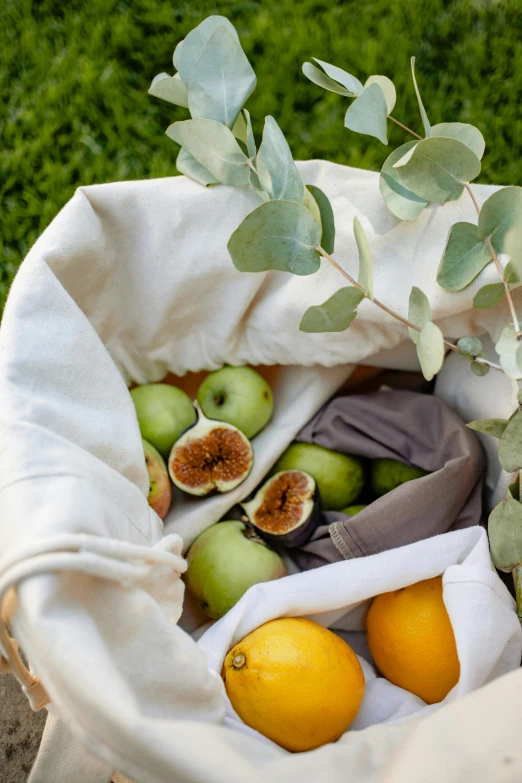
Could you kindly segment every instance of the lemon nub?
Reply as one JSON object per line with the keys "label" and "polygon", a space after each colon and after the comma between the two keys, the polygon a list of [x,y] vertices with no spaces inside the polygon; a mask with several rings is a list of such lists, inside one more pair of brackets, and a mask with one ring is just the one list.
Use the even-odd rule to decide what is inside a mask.
{"label": "lemon nub", "polygon": [[246,659],[245,655],[241,653],[242,654],[237,654],[233,659],[232,664],[235,669],[239,669],[243,668],[246,663]]}

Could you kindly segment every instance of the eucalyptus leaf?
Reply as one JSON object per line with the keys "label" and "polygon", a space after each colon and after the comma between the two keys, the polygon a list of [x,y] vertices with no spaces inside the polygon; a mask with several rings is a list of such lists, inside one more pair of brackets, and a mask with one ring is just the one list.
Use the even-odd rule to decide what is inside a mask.
{"label": "eucalyptus leaf", "polygon": [[181,50],[183,42],[183,40],[179,41],[175,48],[173,55],[173,64],[177,71],[179,71],[179,62],[181,54]]}
{"label": "eucalyptus leaf", "polygon": [[422,101],[415,74],[415,64],[416,58],[411,56],[411,63],[412,77],[416,94],[420,112],[426,138],[430,137],[431,133],[431,129],[429,121]]}
{"label": "eucalyptus leaf", "polygon": [[415,140],[414,142],[410,142],[408,146],[410,147],[399,159],[398,157],[394,164],[394,168],[398,169],[401,167],[406,165],[411,159],[415,148],[419,142]]}
{"label": "eucalyptus leaf", "polygon": [[322,190],[317,187],[309,184],[306,189],[312,196],[318,208],[320,216],[320,221],[322,232],[320,243],[322,248],[329,254],[334,253],[335,237],[335,225],[334,214],[329,200]]}
{"label": "eucalyptus leaf", "polygon": [[249,169],[249,182],[250,186],[263,201],[269,201],[270,197],[262,187],[259,181],[257,174],[251,169]]}
{"label": "eucalyptus leaf", "polygon": [[359,273],[358,282],[364,290],[366,296],[373,301],[373,276],[371,254],[369,244],[363,228],[357,216],[354,216],[353,228],[359,254]]}
{"label": "eucalyptus leaf", "polygon": [[219,181],[204,168],[187,150],[182,147],[176,160],[176,166],[179,172],[186,175],[201,185],[204,186],[215,184],[219,184]]}
{"label": "eucalyptus leaf", "polygon": [[515,380],[520,380],[522,377],[522,373],[518,366],[517,359],[518,340],[516,336],[515,329],[513,324],[509,324],[503,328],[500,338],[495,347],[500,360],[500,364],[507,376]]}
{"label": "eucalyptus leaf", "polygon": [[480,363],[476,361],[472,361],[470,366],[471,371],[478,377],[482,377],[488,374],[490,370],[489,366],[485,364]]}
{"label": "eucalyptus leaf", "polygon": [[245,119],[243,112],[240,112],[232,128],[232,132],[235,138],[242,142],[246,147],[247,141],[247,127]]}
{"label": "eucalyptus leaf", "polygon": [[475,126],[465,123],[454,122],[450,123],[441,123],[431,127],[431,136],[440,136],[458,139],[471,149],[479,159],[482,159],[485,149],[485,141],[483,135]]}
{"label": "eucalyptus leaf", "polygon": [[499,442],[499,459],[502,466],[507,472],[513,472],[522,469],[522,411],[517,410],[514,415],[510,418]]}
{"label": "eucalyptus leaf", "polygon": [[244,187],[249,185],[249,169],[246,156],[241,149],[231,130],[216,120],[206,119],[193,119],[175,123],[167,129],[166,134],[183,147],[212,175],[221,183],[237,187]]}
{"label": "eucalyptus leaf", "polygon": [[304,193],[303,203],[306,208],[311,212],[315,219],[322,229],[322,225],[321,216],[318,204],[310,191],[308,186],[305,186]]}
{"label": "eucalyptus leaf", "polygon": [[[520,276],[514,263],[510,261],[505,268],[503,278],[508,285],[512,285],[520,282]],[[506,248],[506,252],[511,254],[509,247],[510,239],[510,231],[505,240]],[[522,253],[521,256],[522,259]]]}
{"label": "eucalyptus leaf", "polygon": [[461,337],[457,343],[457,348],[460,355],[471,360],[482,354],[483,348],[481,341],[475,337]]}
{"label": "eucalyptus leaf", "polygon": [[236,37],[225,27],[219,25],[209,38],[199,58],[192,68],[188,78],[189,106],[192,118],[204,118],[216,120],[231,128],[234,124],[242,107],[255,88],[256,76]]}
{"label": "eucalyptus leaf", "polygon": [[471,430],[497,438],[501,437],[509,421],[502,419],[483,419],[470,422],[466,425]]}
{"label": "eucalyptus leaf", "polygon": [[398,172],[394,168],[394,164],[402,158],[417,145],[418,141],[411,141],[394,150],[387,158],[382,168],[379,181],[380,192],[389,210],[397,217],[402,220],[409,221],[415,219],[427,205],[428,201],[418,196],[403,185],[399,178]]}
{"label": "eucalyptus leaf", "polygon": [[359,95],[364,90],[362,83],[355,77],[351,74],[338,67],[325,62],[314,57],[313,59],[320,65],[329,77],[343,86],[353,95]]}
{"label": "eucalyptus leaf", "polygon": [[442,366],[444,359],[445,352],[444,345],[444,339],[441,330],[432,321],[428,321],[421,330],[417,344],[417,353],[424,377],[429,381],[438,373]]}
{"label": "eucalyptus leaf", "polygon": [[308,209],[304,205],[293,201],[279,200],[263,203],[247,216],[233,233],[228,243],[228,250],[237,269],[244,272],[262,272],[273,270],[290,272],[297,275],[311,275],[319,269],[321,257],[316,248],[321,236],[321,228]]}
{"label": "eucalyptus leaf", "polygon": [[364,87],[366,87],[373,83],[377,83],[381,88],[385,97],[388,113],[391,114],[396,103],[396,90],[392,81],[387,77],[383,75],[371,75],[366,81]]}
{"label": "eucalyptus leaf", "polygon": [[505,572],[511,572],[514,567],[522,564],[522,504],[513,498],[508,497],[494,508],[489,517],[488,530],[491,558],[496,568]]}
{"label": "eucalyptus leaf", "polygon": [[401,182],[419,196],[429,201],[440,203],[458,199],[463,192],[464,184],[476,178],[480,172],[480,162],[476,155],[460,140],[441,137],[432,137],[421,141],[416,145],[410,158],[406,163],[399,161],[395,165]]}
{"label": "eucalyptus leaf", "polygon": [[352,103],[347,110],[344,123],[346,127],[353,131],[374,137],[380,140],[383,144],[387,144],[387,117],[388,113],[385,96],[379,84],[374,83],[366,87],[363,91]]}
{"label": "eucalyptus leaf", "polygon": [[467,222],[461,222],[452,224],[437,273],[437,281],[442,288],[451,291],[459,291],[469,285],[492,259],[490,251],[486,243],[478,237],[477,226]]}
{"label": "eucalyptus leaf", "polygon": [[509,485],[508,489],[511,495],[514,499],[518,501],[520,498],[520,481],[518,480]]}
{"label": "eucalyptus leaf", "polygon": [[520,371],[522,371],[522,344],[519,340],[519,343],[516,352],[516,363],[519,370]]}
{"label": "eucalyptus leaf", "polygon": [[288,143],[274,118],[268,115],[265,120],[262,142],[257,157],[257,169],[260,183],[272,199],[284,199],[302,202],[304,197],[304,186],[292,156]]}
{"label": "eucalyptus leaf", "polygon": [[305,62],[302,67],[302,70],[305,76],[311,81],[322,88],[346,97],[353,97],[354,93],[350,91],[332,79],[311,63]]}
{"label": "eucalyptus leaf", "polygon": [[509,230],[522,224],[522,187],[514,186],[508,186],[497,191],[485,201],[481,208],[478,223],[478,232],[481,239],[489,237],[497,253],[504,253],[504,241]]}
{"label": "eucalyptus leaf", "polygon": [[[411,290],[409,300],[408,320],[420,329],[421,331],[425,324],[431,321],[432,315],[431,307],[426,296],[419,288],[414,286]],[[418,344],[420,332],[408,327],[408,331],[413,343]]]}
{"label": "eucalyptus leaf", "polygon": [[349,286],[340,289],[321,305],[309,307],[304,314],[299,327],[300,331],[308,333],[339,332],[346,330],[356,317],[358,304],[364,299],[364,293],[353,286]]}
{"label": "eucalyptus leaf", "polygon": [[[517,222],[505,232],[503,240],[503,252],[509,254],[511,260],[507,266],[505,272],[505,280],[511,284],[519,282],[522,278],[522,223]],[[508,281],[506,275],[512,278]]]}
{"label": "eucalyptus leaf", "polygon": [[257,152],[255,140],[253,132],[250,114],[247,109],[243,109],[242,113],[245,119],[246,127],[246,142],[248,154],[251,159],[255,159]]}
{"label": "eucalyptus leaf", "polygon": [[487,309],[496,305],[505,297],[505,290],[502,283],[495,283],[486,285],[479,289],[473,300],[473,309]]}
{"label": "eucalyptus leaf", "polygon": [[179,77],[179,73],[172,76],[166,73],[159,73],[153,80],[148,91],[148,94],[184,108],[188,108],[188,90]]}
{"label": "eucalyptus leaf", "polygon": [[[238,34],[231,22],[224,16],[213,15],[208,17],[189,33],[182,43],[180,50],[177,64],[175,63],[184,84],[188,86],[189,76],[193,67],[201,55],[209,39],[217,28],[221,26],[225,28],[239,41]],[[174,55],[177,55],[177,51],[179,43]]]}

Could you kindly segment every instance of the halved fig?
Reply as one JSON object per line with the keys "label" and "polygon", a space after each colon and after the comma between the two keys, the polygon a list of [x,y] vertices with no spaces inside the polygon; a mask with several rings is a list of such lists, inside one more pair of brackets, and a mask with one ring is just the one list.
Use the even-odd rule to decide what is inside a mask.
{"label": "halved fig", "polygon": [[148,503],[159,516],[164,519],[170,507],[172,498],[172,489],[165,463],[159,452],[146,440],[142,438],[146,464],[149,477],[149,484]]}
{"label": "halved fig", "polygon": [[206,418],[197,404],[198,421],[176,441],[170,453],[168,466],[171,478],[175,486],[187,493],[198,496],[205,496],[214,491],[222,493],[230,491],[239,485],[249,474],[253,464],[253,452],[250,442],[240,430],[231,424]]}
{"label": "halved fig", "polygon": [[306,472],[298,470],[287,470],[275,474],[260,488],[252,499],[241,504],[250,522],[266,540],[290,547],[302,546],[308,540],[321,521],[319,494],[315,480]]}

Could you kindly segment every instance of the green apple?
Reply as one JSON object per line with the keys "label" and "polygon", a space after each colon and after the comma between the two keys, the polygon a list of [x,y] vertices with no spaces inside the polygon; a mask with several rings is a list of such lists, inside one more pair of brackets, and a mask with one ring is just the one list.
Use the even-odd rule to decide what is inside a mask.
{"label": "green apple", "polygon": [[341,512],[345,514],[350,516],[354,516],[356,515],[367,507],[367,505],[361,504],[359,505],[352,505],[345,508],[341,509]]}
{"label": "green apple", "polygon": [[323,510],[340,510],[355,501],[363,488],[364,482],[364,472],[362,463],[359,458],[331,450],[315,444],[294,442],[285,451],[272,469],[272,473],[289,470],[301,470],[311,475],[316,481],[321,499],[321,506]]}
{"label": "green apple", "polygon": [[284,560],[252,531],[239,521],[225,521],[213,525],[197,537],[187,553],[188,568],[185,580],[188,590],[196,597],[203,612],[212,619],[218,619],[231,609],[248,589],[255,584],[274,580],[287,575],[287,569]]}
{"label": "green apple", "polygon": [[149,477],[149,484],[148,503],[159,516],[163,520],[170,507],[172,496],[172,488],[165,463],[159,452],[147,441],[143,438],[143,443],[146,465]]}
{"label": "green apple", "polygon": [[238,367],[228,366],[209,374],[198,389],[197,400],[204,413],[208,418],[221,420],[233,425],[243,432],[247,438],[252,438],[265,427],[272,415],[273,409],[273,397],[270,387],[263,377],[252,368],[246,366]]}
{"label": "green apple", "polygon": [[408,465],[396,460],[389,458],[377,458],[372,461],[371,473],[372,487],[374,493],[379,497],[391,491],[401,485],[409,481],[426,476],[428,472],[420,468]]}
{"label": "green apple", "polygon": [[177,387],[166,384],[150,384],[137,387],[130,392],[135,406],[142,437],[154,446],[164,458],[167,458],[174,442],[195,422],[197,417],[195,408],[189,396]]}

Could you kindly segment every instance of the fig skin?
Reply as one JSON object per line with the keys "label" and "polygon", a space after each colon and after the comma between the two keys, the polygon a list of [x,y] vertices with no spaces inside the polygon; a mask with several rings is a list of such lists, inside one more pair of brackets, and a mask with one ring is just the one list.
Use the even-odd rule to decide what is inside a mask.
{"label": "fig skin", "polygon": [[198,419],[196,424],[177,440],[170,453],[168,464],[169,474],[175,486],[189,494],[202,497],[214,492],[225,493],[239,486],[248,476],[252,468],[254,457],[250,442],[239,429],[225,422],[207,419],[196,404]]}
{"label": "fig skin", "polygon": [[218,619],[231,609],[250,587],[258,583],[275,580],[287,575],[288,571],[284,560],[240,521],[223,521],[211,526],[196,538],[187,554],[188,568],[185,579],[188,591],[197,599],[203,612],[212,619]]}
{"label": "fig skin", "polygon": [[174,442],[190,427],[196,422],[197,415],[190,397],[182,390],[172,385],[159,383],[140,386],[133,389],[130,393],[135,406],[141,435],[159,451],[163,458],[167,459]]}
{"label": "fig skin", "polygon": [[303,471],[291,470],[280,472],[269,478],[251,498],[241,504],[251,524],[257,531],[261,537],[270,542],[290,548],[301,546],[309,540],[315,530],[322,521],[320,507],[320,497],[316,483],[312,476]]}
{"label": "fig skin", "polygon": [[287,470],[299,470],[309,473],[316,481],[321,499],[321,506],[323,510],[340,510],[355,502],[363,489],[364,483],[364,471],[362,461],[357,457],[334,451],[313,443],[293,442],[285,451],[274,466],[272,473]]}
{"label": "fig skin", "polygon": [[142,438],[146,465],[149,477],[149,484],[148,503],[161,519],[164,519],[168,512],[172,501],[172,489],[169,477],[165,463],[159,452],[146,440]]}
{"label": "fig skin", "polygon": [[227,366],[210,374],[202,383],[197,392],[197,400],[203,412],[208,418],[224,421],[237,427],[250,440],[264,428],[272,416],[274,404],[271,388],[264,378],[252,368],[247,366],[238,367]]}

